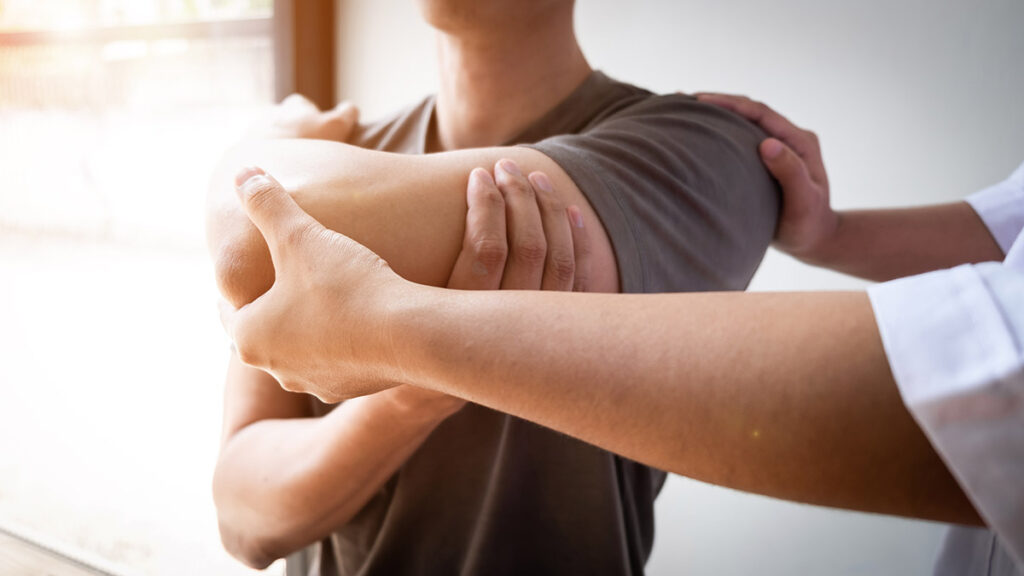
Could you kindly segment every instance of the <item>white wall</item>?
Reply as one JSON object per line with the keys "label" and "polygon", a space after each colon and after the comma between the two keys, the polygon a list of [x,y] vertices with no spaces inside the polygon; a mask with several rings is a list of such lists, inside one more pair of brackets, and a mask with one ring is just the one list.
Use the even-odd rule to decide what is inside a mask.
{"label": "white wall", "polygon": [[[820,133],[837,207],[903,205],[953,200],[1006,176],[1024,157],[1024,36],[1020,32],[1024,6],[1019,0],[986,0],[971,3],[948,0],[866,0],[859,2],[808,0],[680,0],[578,0],[578,33],[592,64],[615,77],[659,91],[719,90],[755,95]],[[943,533],[942,526],[792,505],[673,478],[660,498],[658,534],[650,574],[928,574]],[[342,0],[339,90],[357,103],[367,118],[388,112],[435,89],[433,43],[411,0]],[[864,283],[809,268],[778,254],[770,254],[752,286],[757,290],[857,288]]]}

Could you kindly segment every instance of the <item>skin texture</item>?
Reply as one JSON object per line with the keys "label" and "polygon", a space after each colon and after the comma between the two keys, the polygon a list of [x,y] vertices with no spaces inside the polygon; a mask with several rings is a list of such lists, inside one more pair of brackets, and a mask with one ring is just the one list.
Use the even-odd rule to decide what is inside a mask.
{"label": "skin texture", "polygon": [[[248,182],[241,189],[249,215],[270,242],[285,275],[321,261],[308,285],[276,284],[266,295],[239,310],[224,309],[224,322],[247,362],[270,369],[286,387],[335,398],[388,387],[397,381],[458,396],[545,425],[636,460],[694,478],[734,488],[807,503],[961,523],[979,523],[976,513],[903,405],[888,366],[867,297],[860,293],[778,294],[564,295],[538,292],[466,293],[432,289],[403,281],[366,248],[316,225],[281,188],[264,181]],[[331,322],[320,320],[311,294],[335,302]],[[332,381],[323,376],[333,371],[348,377]]]}
{"label": "skin texture", "polygon": [[[498,182],[525,181],[523,174],[542,172],[547,174],[563,203],[579,206],[588,221],[599,221],[583,195],[561,167],[539,152],[526,148],[487,148],[418,156],[377,152],[333,142],[313,140],[264,140],[240,144],[225,160],[213,186],[209,200],[207,236],[220,291],[235,307],[250,302],[273,285],[274,273],[266,243],[246,217],[234,195],[233,174],[246,165],[259,165],[273,173],[295,198],[297,202],[328,229],[340,231],[374,249],[403,277],[421,283],[444,287],[462,244],[466,207],[465,192],[470,172],[478,166],[494,167],[503,157],[514,161],[521,173],[514,174],[495,168]],[[589,282],[592,291],[618,291],[617,272],[610,242],[601,227],[589,227],[594,254]],[[525,251],[539,255],[544,253],[543,239],[522,238]]]}
{"label": "skin texture", "polygon": [[884,281],[962,264],[1001,260],[1003,256],[1001,249],[980,218],[966,202],[902,209],[835,211],[830,206],[828,179],[817,134],[800,128],[766,105],[742,96],[718,94],[699,94],[698,99],[732,110],[760,126],[773,137],[764,141],[760,148],[762,160],[783,187],[784,201],[774,246],[805,262],[871,280]]}
{"label": "skin texture", "polygon": [[[281,399],[293,405],[289,409],[299,412],[309,407],[305,396],[281,392],[273,378],[261,371],[233,361],[228,378],[229,385],[266,379],[266,385],[239,396],[225,414],[225,438],[213,485],[225,548],[251,566],[259,568],[324,536],[352,517],[428,436],[445,417],[458,411],[465,402],[440,392],[400,385],[377,394],[349,400],[322,418],[275,418]],[[466,236],[447,287],[461,290],[573,290],[576,262],[585,267],[589,260],[589,245],[581,227],[574,224],[583,218],[577,207],[564,208],[544,174],[530,174],[529,195],[511,185],[499,186],[486,170],[473,171],[467,194]],[[568,254],[562,265],[552,265],[549,258],[529,258],[506,250],[510,239],[523,234],[544,238],[553,253]],[[260,179],[262,171],[246,170],[240,177]],[[274,252],[275,261],[280,262],[285,255]],[[359,441],[358,451],[347,445]],[[376,455],[367,459],[365,451]]]}
{"label": "skin texture", "polygon": [[[609,242],[600,225],[589,226],[573,245],[586,248],[589,258],[566,250],[564,241],[544,237],[512,215],[531,204],[537,183],[495,167],[500,158],[514,159],[523,174],[545,171],[558,204],[579,206],[572,211],[578,219],[599,222],[573,182],[549,158],[531,150],[494,148],[419,157],[369,152],[338,143],[357,115],[344,104],[323,113],[302,98],[290,98],[265,129],[231,151],[213,178],[208,209],[208,237],[221,292],[236,306],[252,301],[276,282],[266,244],[240,208],[232,181],[241,167],[259,165],[272,170],[297,200],[330,229],[344,231],[386,257],[397,272],[416,282],[444,287],[466,254],[473,254],[478,268],[505,262],[500,288],[521,287],[537,279],[517,277],[524,268],[544,270],[544,280],[532,288],[547,288],[575,265],[574,289],[618,291],[617,271]],[[223,541],[230,553],[251,566],[260,566],[319,539],[347,520],[420,444],[432,428],[456,411],[463,401],[404,386],[348,402],[324,418],[315,418],[309,395],[288,393],[269,373],[247,366],[233,355],[225,384],[224,440],[213,483]],[[438,28],[439,82],[433,134],[427,151],[440,152],[471,146],[484,147],[502,144],[567,97],[592,71],[575,43],[571,0],[502,1],[485,3],[422,2],[425,16]],[[474,239],[462,233],[476,229],[467,219],[468,176],[476,166],[492,170],[508,201],[509,234],[497,240],[494,226],[479,226],[488,233]],[[329,311],[333,303],[324,303],[321,311]],[[309,279],[308,270],[294,276]]]}
{"label": "skin texture", "polygon": [[[392,340],[400,320],[427,319],[423,311],[392,307],[418,303],[466,316],[468,327],[439,325],[465,336],[495,320],[486,309],[458,311],[448,299],[431,300],[391,276],[387,266],[374,253],[346,253],[347,239],[310,224],[284,233],[294,242],[326,243],[330,248],[291,259],[299,266],[276,282],[268,248],[234,199],[231,181],[240,167],[256,163],[273,171],[297,201],[329,229],[342,231],[371,247],[406,278],[435,286],[445,285],[462,249],[484,248],[476,262],[493,262],[503,251],[493,242],[466,242],[463,238],[467,176],[474,166],[493,166],[500,157],[513,157],[525,171],[548,171],[562,203],[579,203],[588,222],[598,222],[570,180],[542,154],[496,149],[413,160],[356,150],[329,142],[255,141],[243,144],[226,159],[214,183],[210,207],[210,237],[220,286],[232,304],[239,307],[259,297],[260,304],[245,308],[236,337],[245,360],[274,372],[285,386],[335,400],[374,390],[385,391],[347,402],[325,418],[312,418],[307,398],[282,390],[276,379],[233,358],[227,384],[224,445],[214,485],[225,546],[242,560],[256,567],[314,540],[348,518],[372,492],[460,402],[433,390],[395,384],[432,378],[406,373]],[[571,34],[571,2],[483,3],[421,1],[428,20],[437,27],[441,73],[433,151],[500,144],[567,95],[590,71]],[[697,461],[693,472],[754,490],[834,505],[929,515],[934,509],[914,502],[906,483],[865,494],[842,484],[834,494],[805,479],[767,475],[762,486],[751,471],[729,475]],[[604,232],[596,225],[587,228],[593,259],[576,274],[590,290],[615,291],[615,265]],[[299,108],[297,116],[318,131],[276,132],[273,136],[327,138],[342,116]],[[530,255],[527,261],[566,262],[535,242],[520,244],[510,238],[511,250]],[[907,449],[923,458],[922,474],[932,474],[934,454],[921,455],[912,435],[896,435],[892,450]],[[568,411],[543,417],[568,430],[572,417],[588,436],[601,426]],[[360,336],[358,343],[338,334],[318,333],[315,327],[326,320],[339,320]],[[534,389],[532,398],[494,400],[530,412],[544,393]],[[321,273],[330,252],[351,256],[328,276]],[[928,504],[949,485],[940,473],[934,489],[915,493]],[[529,318],[540,324],[561,318],[557,305]],[[368,269],[381,273],[379,283],[353,281]],[[269,304],[290,294],[303,296],[282,309]],[[324,490],[323,478],[347,478],[349,482]],[[815,465],[811,449],[791,466]],[[238,315],[229,306],[224,315],[233,326]],[[442,345],[427,331],[416,337]],[[905,469],[884,469],[902,479]],[[786,443],[775,452],[786,457]],[[347,275],[342,264],[356,266]],[[643,439],[643,430],[627,437]],[[376,341],[373,351],[362,346]]]}
{"label": "skin texture", "polygon": [[[270,212],[247,200],[246,208],[271,241],[289,247],[291,260],[333,262],[312,287],[296,292],[285,285],[238,311],[225,307],[223,321],[250,363],[277,367],[279,380],[294,388],[340,397],[400,381],[458,396],[535,421],[635,459],[685,475],[731,487],[802,502],[954,522],[979,523],[978,516],[904,408],[888,367],[867,298],[862,294],[737,294],[563,297],[552,293],[457,294],[409,285],[392,274],[384,262],[342,236],[325,233],[309,234],[308,218],[277,191],[282,203]],[[783,185],[786,204],[777,242],[784,251],[870,277],[898,276],[944,265],[1003,258],[987,230],[959,205],[849,215],[848,222],[867,222],[859,232],[855,225],[842,230],[828,202],[827,175],[815,140],[769,109],[735,97],[704,97],[745,114],[775,136],[761,145],[765,162]],[[304,301],[320,292],[338,304],[331,325],[301,315]],[[868,259],[854,239],[879,233],[894,245],[879,263]],[[302,351],[281,355],[277,335],[297,313],[304,323],[292,336]],[[318,371],[342,370],[354,376],[339,388],[313,376]],[[376,326],[378,338],[352,341],[345,330],[348,326]],[[940,235],[952,235],[958,246],[950,253],[930,242]],[[377,303],[349,306],[358,295]],[[289,310],[289,318],[273,311]],[[276,195],[272,186],[261,193]]]}

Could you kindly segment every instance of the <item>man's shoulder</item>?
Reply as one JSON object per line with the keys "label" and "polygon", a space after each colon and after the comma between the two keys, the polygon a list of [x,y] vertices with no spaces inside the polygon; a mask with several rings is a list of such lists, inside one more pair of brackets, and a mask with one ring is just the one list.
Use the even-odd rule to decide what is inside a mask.
{"label": "man's shoulder", "polygon": [[700,101],[693,95],[682,93],[657,94],[623,82],[615,82],[619,90],[618,105],[612,106],[588,128],[597,128],[607,122],[620,121],[647,124],[656,129],[671,130],[685,127],[692,135],[724,136],[747,141],[761,142],[768,135],[757,126],[744,118],[726,109]]}
{"label": "man's shoulder", "polygon": [[367,123],[360,122],[346,143],[363,148],[403,153],[423,153],[426,139],[434,109],[435,96],[430,95],[413,104],[386,116]]}

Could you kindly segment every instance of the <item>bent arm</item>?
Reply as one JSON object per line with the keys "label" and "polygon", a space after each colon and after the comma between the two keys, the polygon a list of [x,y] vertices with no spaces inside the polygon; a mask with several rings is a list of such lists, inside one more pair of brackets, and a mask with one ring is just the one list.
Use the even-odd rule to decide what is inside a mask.
{"label": "bent arm", "polygon": [[269,374],[244,365],[232,354],[226,385],[224,437],[214,476],[213,490],[222,541],[226,550],[250,567],[262,569],[272,562],[322,538],[352,518],[447,416],[461,404],[411,387],[400,387],[349,401],[322,417],[313,417],[310,396],[285,392]]}
{"label": "bent arm", "polygon": [[[465,193],[469,174],[474,167],[491,167],[501,158],[513,159],[525,173],[540,171],[547,173],[564,205],[579,205],[587,222],[601,222],[577,186],[559,165],[538,151],[526,148],[489,148],[425,155],[403,155],[366,150],[334,142],[303,140],[270,140],[245,143],[232,150],[221,164],[211,185],[207,214],[208,245],[214,259],[218,284],[225,297],[236,307],[252,301],[273,284],[274,272],[265,241],[241,209],[234,191],[233,176],[244,166],[259,165],[275,176],[306,211],[328,228],[357,240],[384,258],[399,275],[418,283],[442,287],[447,280],[462,244],[466,210]],[[618,290],[617,268],[609,239],[601,226],[587,226],[592,254],[588,285],[592,291],[613,292]]]}
{"label": "bent arm", "polygon": [[[867,296],[859,293],[780,294],[570,295],[538,293],[460,294],[423,289],[403,302],[397,324],[406,337],[395,340],[402,366],[418,385],[433,388],[545,425],[639,461],[706,482],[799,502],[952,522],[978,523],[977,514],[904,406],[890,372]],[[443,365],[430,351],[449,350],[458,361]]]}
{"label": "bent arm", "polygon": [[[227,379],[224,422],[225,434],[214,480],[214,493],[224,548],[246,564],[258,568],[322,538],[351,519],[426,439],[433,429],[463,404],[461,400],[413,387],[401,386],[343,403],[324,417],[314,417],[310,397],[284,391],[275,379],[264,372],[244,365],[233,355]],[[548,196],[556,193],[548,188],[537,192],[542,215],[531,221],[524,217],[525,181],[502,179],[501,192],[489,178],[478,177],[469,188],[470,213],[461,220],[467,224],[466,240],[492,238],[505,246],[504,232],[499,237],[480,227],[491,220],[479,215],[483,208],[505,223],[504,197],[508,199],[509,221],[519,223],[508,232],[511,238],[537,237],[546,242],[549,259],[585,243],[579,228],[570,233],[561,204]],[[448,280],[448,286],[465,289],[532,288],[564,289],[573,285],[572,270],[545,267],[545,254],[527,262],[514,246],[502,278],[503,262],[487,261],[490,271],[483,275],[464,258]],[[485,255],[472,248],[467,252],[480,262]],[[554,234],[559,221],[565,234]],[[330,264],[319,262],[314,265],[330,269]]]}

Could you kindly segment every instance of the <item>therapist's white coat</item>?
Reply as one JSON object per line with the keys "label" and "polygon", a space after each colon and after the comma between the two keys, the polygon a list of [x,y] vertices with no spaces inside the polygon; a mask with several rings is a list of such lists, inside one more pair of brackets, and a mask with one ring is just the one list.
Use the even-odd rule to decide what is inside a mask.
{"label": "therapist's white coat", "polygon": [[1024,164],[1007,180],[968,198],[1007,256],[1003,263],[967,265],[872,286],[869,293],[892,371],[906,405],[993,532],[953,527],[936,567],[936,574],[979,575],[1024,574],[1024,232]]}

